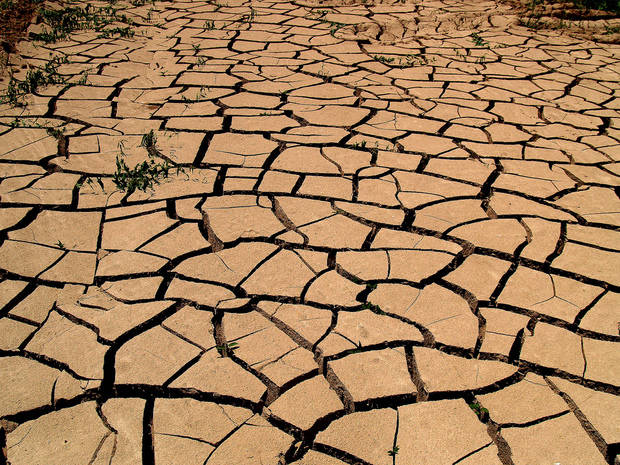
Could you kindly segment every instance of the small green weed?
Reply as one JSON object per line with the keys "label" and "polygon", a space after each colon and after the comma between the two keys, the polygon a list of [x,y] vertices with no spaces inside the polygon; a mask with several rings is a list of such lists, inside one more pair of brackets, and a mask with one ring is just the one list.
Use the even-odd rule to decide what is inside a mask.
{"label": "small green weed", "polygon": [[346,26],[344,25],[346,24],[335,22],[331,22],[330,25],[330,35],[334,37],[335,37],[336,32],[338,32],[338,30]]}
{"label": "small green weed", "polygon": [[193,103],[201,101],[208,93],[210,89],[209,87],[202,86],[197,92],[194,98],[193,99],[189,98],[184,95],[181,96],[182,101],[187,105],[191,103]]}
{"label": "small green weed", "polygon": [[82,73],[82,75],[79,80],[76,81],[76,84],[79,85],[83,85],[81,86],[87,85],[88,79],[89,74],[86,71]]}
{"label": "small green weed", "polygon": [[46,130],[47,134],[51,136],[57,140],[61,140],[66,137],[65,136],[65,130],[66,129],[62,128],[47,127]]}
{"label": "small green weed", "polygon": [[102,191],[105,191],[104,185],[102,179],[99,177],[87,177],[82,181],[84,182],[78,182],[75,187],[79,190],[85,184],[87,184],[93,191],[94,189],[94,183],[96,182],[100,187]]}
{"label": "small green weed", "polygon": [[401,68],[406,67],[426,65],[430,62],[434,62],[436,60],[434,57],[430,59],[425,56],[421,54],[408,54],[403,58],[399,58],[399,65]]}
{"label": "small green weed", "polygon": [[322,18],[325,16],[329,13],[329,10],[317,10],[315,11],[310,11],[308,14],[311,16],[318,16],[317,20],[318,19]]}
{"label": "small green weed", "polygon": [[160,180],[168,177],[170,166],[168,162],[164,160],[164,163],[156,162],[152,158],[141,163],[130,169],[125,162],[122,156],[117,155],[116,160],[116,165],[117,169],[112,178],[113,182],[119,190],[126,192],[130,194],[138,190],[145,191],[153,188],[155,184],[160,184]]}
{"label": "small green weed", "polygon": [[215,25],[214,21],[205,21],[204,26],[204,30],[206,31],[210,31],[215,29]]}
{"label": "small green weed", "polygon": [[609,35],[613,34],[620,33],[620,25],[618,26],[612,26],[606,25],[605,28],[606,29],[605,34]]}
{"label": "small green weed", "polygon": [[329,21],[324,19],[320,19],[320,23],[328,24],[330,28],[330,35],[334,36],[335,38],[335,33],[340,29],[346,26],[346,24],[332,21]]}
{"label": "small green weed", "polygon": [[19,81],[11,76],[8,86],[4,94],[0,96],[0,103],[7,103],[13,106],[23,106],[23,98],[27,95],[33,94],[42,86],[53,84],[66,84],[66,79],[57,72],[59,66],[67,62],[66,57],[55,57],[46,63],[43,68],[29,69],[23,81]]}
{"label": "small green weed", "polygon": [[380,62],[384,64],[390,64],[394,62],[396,58],[392,57],[388,57],[380,55],[375,55],[374,54],[373,59]]}
{"label": "small green weed", "polygon": [[[141,163],[137,164],[134,168],[129,168],[124,159],[126,155],[124,151],[124,147],[122,143],[119,144],[119,148],[120,154],[116,156],[116,171],[113,176],[112,180],[116,187],[120,190],[131,194],[137,190],[144,191],[151,189],[156,185],[160,184],[161,180],[167,178],[172,167],[167,160],[159,161],[155,161],[155,157],[161,156],[161,152],[156,145],[157,139],[152,129],[149,133],[143,135],[141,142],[139,146],[144,147],[147,151],[149,158]],[[177,167],[177,173],[184,170]]]}
{"label": "small green weed", "polygon": [[59,248],[65,250],[66,248],[64,244],[59,240],[58,240],[56,244]]}
{"label": "small green weed", "polygon": [[380,306],[373,304],[369,302],[364,302],[366,303],[362,304],[362,309],[369,310],[373,311],[373,312],[381,315],[385,315],[385,313],[381,308]]}
{"label": "small green weed", "polygon": [[134,22],[124,14],[119,14],[117,9],[111,6],[103,7],[95,7],[89,4],[84,8],[77,6],[67,7],[63,9],[56,10],[52,9],[42,9],[39,14],[43,22],[50,29],[45,29],[40,33],[32,33],[33,39],[42,41],[46,43],[52,43],[67,38],[73,31],[92,29],[96,31],[102,31],[107,26],[115,22],[127,23],[130,27]]}
{"label": "small green weed", "polygon": [[388,450],[387,453],[389,456],[394,457],[399,453],[399,449],[400,449],[398,445],[394,445],[392,449]]}
{"label": "small green weed", "polygon": [[468,404],[469,406],[479,418],[482,421],[486,421],[488,418],[489,413],[488,409],[484,408],[477,402],[473,402]]}
{"label": "small green weed", "polygon": [[236,342],[228,342],[222,345],[217,345],[216,348],[222,357],[227,357],[231,354],[233,354],[235,350],[239,348],[239,344]]}
{"label": "small green weed", "polygon": [[157,137],[152,129],[148,133],[143,135],[139,146],[147,149],[148,155],[152,157],[161,156],[161,151],[156,147],[157,141]]}
{"label": "small green weed", "polygon": [[471,37],[473,42],[476,47],[488,47],[489,43],[484,40],[481,36],[474,32],[475,33],[470,34],[470,38]]}
{"label": "small green weed", "polygon": [[542,15],[540,14],[532,14],[527,17],[527,19],[519,18],[518,24],[525,27],[529,29],[536,30],[541,29],[545,27],[547,23],[541,19]]}
{"label": "small green weed", "polygon": [[124,27],[118,27],[103,29],[97,38],[110,38],[116,35],[122,38],[131,38],[135,35],[135,31],[129,26]]}
{"label": "small green weed", "polygon": [[620,12],[620,3],[616,0],[574,0],[573,2],[577,8],[584,10],[600,10],[612,12]]}

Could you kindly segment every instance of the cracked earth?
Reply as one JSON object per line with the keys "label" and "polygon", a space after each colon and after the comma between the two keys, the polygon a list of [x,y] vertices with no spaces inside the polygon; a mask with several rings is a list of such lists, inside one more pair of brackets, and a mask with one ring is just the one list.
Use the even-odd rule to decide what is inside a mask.
{"label": "cracked earth", "polygon": [[[58,70],[75,84],[48,86],[30,98],[25,108],[0,107],[0,306],[0,442],[7,443],[0,462],[16,465],[195,465],[423,465],[614,465],[620,450],[620,231],[620,165],[620,46],[590,42],[553,31],[529,31],[509,7],[489,1],[450,0],[404,3],[175,1],[122,9],[137,21],[135,38],[102,38],[87,30],[50,46],[22,41],[14,64],[42,64],[51,51],[69,58]],[[120,192],[112,181],[120,148],[131,166],[147,158],[140,139],[153,129],[160,155],[179,169],[148,191]],[[59,141],[39,125],[64,127]],[[11,127],[16,115],[25,125]]]}

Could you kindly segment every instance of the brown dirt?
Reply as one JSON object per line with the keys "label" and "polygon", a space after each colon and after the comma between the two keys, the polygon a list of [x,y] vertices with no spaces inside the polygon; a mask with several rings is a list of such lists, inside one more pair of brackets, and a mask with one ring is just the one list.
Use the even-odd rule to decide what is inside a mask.
{"label": "brown dirt", "polygon": [[5,8],[0,5],[0,71],[2,71],[6,65],[9,53],[14,53],[17,42],[24,36],[25,32],[30,24],[38,6],[37,2],[30,0],[15,0]]}
{"label": "brown dirt", "polygon": [[548,29],[562,30],[571,35],[582,38],[607,43],[620,43],[620,16],[617,12],[580,8],[570,1],[544,1],[532,8],[530,0],[501,0],[517,9],[520,14],[520,23],[535,29],[550,30]]}

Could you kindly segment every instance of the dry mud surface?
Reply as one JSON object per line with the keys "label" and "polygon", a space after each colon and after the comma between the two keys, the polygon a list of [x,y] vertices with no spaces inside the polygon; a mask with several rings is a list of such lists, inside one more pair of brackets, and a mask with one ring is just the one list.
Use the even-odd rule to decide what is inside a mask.
{"label": "dry mud surface", "polygon": [[[452,465],[613,465],[620,450],[620,231],[619,167],[620,147],[620,47],[520,27],[509,7],[491,2],[445,1],[369,4],[172,1],[126,9],[137,21],[135,38],[99,38],[96,32],[81,32],[51,46],[22,41],[13,64],[42,64],[52,50],[70,58],[58,71],[76,80],[88,72],[83,84],[47,87],[29,99],[27,108],[0,107],[0,269],[0,418],[6,433],[6,461],[14,465],[197,465]],[[129,166],[148,158],[140,140],[153,129],[160,155],[181,168],[147,192],[121,193],[112,182],[121,148]],[[58,139],[38,125],[65,127]]]}

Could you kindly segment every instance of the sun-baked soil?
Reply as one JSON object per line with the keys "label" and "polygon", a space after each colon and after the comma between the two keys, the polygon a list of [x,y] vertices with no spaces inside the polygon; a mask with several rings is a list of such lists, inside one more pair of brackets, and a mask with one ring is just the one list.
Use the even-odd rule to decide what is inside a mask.
{"label": "sun-baked soil", "polygon": [[0,107],[0,465],[616,465],[620,442],[620,45],[582,39],[554,29],[534,30],[519,24],[520,11],[492,0],[437,0],[425,2],[310,6],[289,1],[174,0],[136,6],[120,0],[115,5],[133,20],[133,36],[82,30],[55,44],[19,41],[9,63],[17,80],[57,82]]}
{"label": "sun-baked soil", "polygon": [[20,0],[10,3],[8,8],[0,8],[0,72],[4,71],[4,66],[6,65],[7,55],[15,52],[15,46],[20,39],[24,37],[25,33],[33,18],[39,3],[31,0]]}

